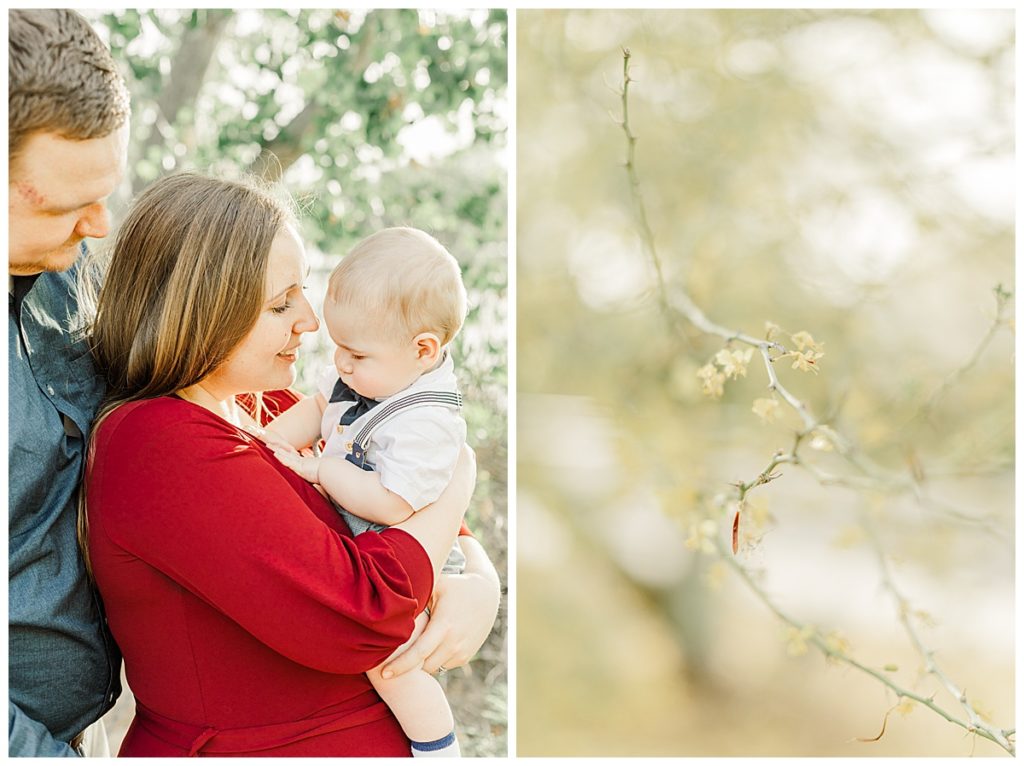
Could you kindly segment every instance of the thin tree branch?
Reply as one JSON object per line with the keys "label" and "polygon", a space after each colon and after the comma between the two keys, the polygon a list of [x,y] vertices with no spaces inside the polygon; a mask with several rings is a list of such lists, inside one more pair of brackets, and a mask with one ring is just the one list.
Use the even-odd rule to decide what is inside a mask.
{"label": "thin tree branch", "polygon": [[986,332],[967,361],[947,376],[931,395],[927,401],[919,408],[909,420],[908,424],[920,418],[927,418],[950,389],[975,367],[983,353],[987,348],[1001,327],[1006,326],[1013,313],[1008,313],[1009,302],[1013,295],[1000,284],[995,287],[993,292],[996,302],[996,314]]}
{"label": "thin tree branch", "polygon": [[320,101],[312,97],[297,115],[271,140],[262,142],[260,153],[257,158],[250,166],[248,171],[273,183],[280,179],[286,169],[296,162],[305,152],[305,139],[315,122],[316,117],[320,115],[324,108]]}
{"label": "thin tree branch", "polygon": [[[247,170],[270,181],[277,181],[291,165],[307,151],[306,140],[312,128],[325,109],[324,103],[314,94],[307,94],[307,102],[301,111],[270,140],[261,142],[260,153]],[[352,62],[351,69],[353,76],[361,77],[369,64],[373,46],[377,36],[377,11],[370,11],[365,18],[358,41],[349,54]]]}
{"label": "thin tree branch", "polygon": [[[749,491],[774,479],[773,471],[779,464],[790,463],[804,465],[824,483],[834,479],[799,459],[798,450],[803,437],[817,430],[831,442],[839,454],[866,476],[858,480],[872,484],[883,483],[898,489],[913,487],[918,501],[923,496],[917,483],[907,477],[894,475],[860,453],[849,439],[814,416],[809,407],[781,384],[775,371],[771,349],[781,350],[783,356],[791,353],[780,344],[755,338],[723,327],[709,320],[684,291],[677,291],[670,300],[662,266],[647,213],[635,161],[637,138],[630,127],[628,91],[632,80],[629,70],[631,54],[628,48],[623,48],[622,119],[620,125],[627,140],[627,157],[625,165],[642,244],[654,267],[660,306],[673,326],[680,315],[704,333],[723,337],[728,342],[737,341],[758,348],[764,361],[769,381],[769,389],[778,393],[799,415],[806,429],[796,434],[794,445],[789,452],[779,451],[773,457],[767,468],[751,481],[734,484],[741,505]],[[1011,754],[1016,751],[1005,732],[985,725],[967,701],[965,694],[942,673],[906,618],[901,600],[901,617],[917,649],[925,656],[928,669],[965,708],[970,719],[965,722],[950,713],[931,700],[901,687],[881,672],[862,664],[844,651],[829,645],[816,629],[807,639],[826,656],[855,668],[875,678],[900,696],[917,701],[948,721],[994,742]],[[785,623],[801,632],[809,627],[792,618],[775,605],[746,569],[725,551],[722,541],[717,536],[713,542],[720,558],[736,571],[766,607]],[[962,370],[971,368],[990,339],[990,334]],[[883,577],[892,586],[888,570],[883,567]],[[858,477],[842,477],[843,482],[856,482]]]}
{"label": "thin tree branch", "polygon": [[[843,483],[853,486],[858,484],[877,489],[885,486],[892,491],[911,492],[922,507],[934,511],[961,522],[988,526],[987,521],[955,509],[929,497],[911,476],[890,471],[869,458],[856,448],[852,441],[813,413],[808,405],[792,393],[780,380],[773,362],[794,353],[776,341],[760,339],[734,329],[727,328],[710,320],[683,290],[676,290],[670,295],[664,276],[664,271],[647,212],[636,162],[637,137],[631,129],[629,107],[629,87],[634,81],[630,74],[631,51],[623,48],[623,84],[621,94],[623,117],[618,123],[626,137],[627,151],[625,166],[642,246],[652,264],[656,277],[659,302],[674,331],[678,329],[678,320],[680,316],[703,333],[723,338],[726,343],[739,342],[756,348],[763,359],[768,379],[768,389],[777,393],[800,417],[806,434],[815,431],[829,440],[838,454],[865,477],[830,477],[826,483]],[[794,453],[792,462],[804,464]]]}
{"label": "thin tree branch", "polygon": [[[816,628],[806,640],[820,651],[825,657],[852,667],[863,673],[876,679],[900,697],[911,699],[928,708],[949,722],[959,726],[967,731],[986,738],[1007,750],[1011,755],[1015,755],[1014,745],[1008,741],[1006,732],[993,730],[989,727],[980,728],[955,716],[934,702],[933,697],[925,697],[901,686],[895,682],[883,672],[865,665],[835,646],[831,646]],[[763,605],[783,622],[799,631],[807,630],[809,626],[792,617],[775,604],[753,577],[735,558],[726,551],[720,540],[716,538],[714,543],[720,559],[734,570]]]}
{"label": "thin tree branch", "polygon": [[819,425],[807,405],[800,400],[780,382],[773,365],[772,350],[780,351],[782,356],[790,352],[783,345],[773,341],[760,339],[739,331],[726,328],[711,321],[684,291],[676,291],[670,299],[664,275],[664,271],[649,221],[636,164],[636,148],[637,138],[631,128],[629,114],[629,86],[633,82],[629,69],[631,54],[629,48],[623,48],[622,120],[619,124],[625,134],[627,145],[626,169],[635,213],[637,217],[641,243],[651,262],[656,276],[658,299],[664,313],[674,326],[679,315],[704,333],[721,337],[727,342],[740,342],[756,348],[764,361],[769,380],[769,389],[778,393],[797,412],[809,432]]}
{"label": "thin tree branch", "polygon": [[865,510],[861,506],[860,511],[861,523],[869,543],[877,558],[882,575],[883,585],[896,602],[899,619],[915,649],[925,663],[926,672],[936,677],[949,694],[961,704],[968,716],[970,727],[974,730],[986,733],[987,737],[1014,755],[1014,747],[1000,731],[986,724],[968,700],[966,690],[956,684],[939,666],[934,657],[935,651],[926,646],[912,619],[912,611],[906,598],[896,586],[889,563],[874,526]]}
{"label": "thin tree branch", "polygon": [[630,130],[628,90],[632,80],[629,71],[630,50],[623,47],[623,83],[621,94],[623,116],[619,124],[625,134],[627,141],[627,152],[625,167],[629,179],[631,192],[643,242],[650,258],[657,277],[658,302],[666,316],[674,326],[675,319],[668,303],[666,287],[662,269],[661,260],[658,255],[642,196],[639,179],[635,163],[635,152],[636,138]]}
{"label": "thin tree branch", "polygon": [[[211,60],[233,14],[232,10],[209,9],[192,12],[201,15],[201,21],[183,33],[179,47],[171,58],[171,69],[157,99],[157,117],[139,151],[139,156],[146,159],[152,147],[167,145],[179,139],[175,130],[175,122],[182,108],[194,102],[204,82]],[[136,178],[133,182],[133,193],[139,190],[134,188],[141,180]]]}
{"label": "thin tree branch", "polygon": [[839,486],[858,491],[869,490],[892,495],[911,494],[919,506],[934,513],[947,517],[949,520],[976,527],[991,536],[1002,539],[1004,534],[989,518],[972,514],[930,496],[909,477],[893,477],[887,478],[872,476],[840,476],[826,472],[812,463],[797,456],[793,462],[811,474],[821,486]]}

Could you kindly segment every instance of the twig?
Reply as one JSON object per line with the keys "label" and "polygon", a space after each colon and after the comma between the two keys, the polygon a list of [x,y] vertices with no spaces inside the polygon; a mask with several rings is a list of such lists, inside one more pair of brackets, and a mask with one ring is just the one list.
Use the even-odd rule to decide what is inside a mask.
{"label": "twig", "polygon": [[799,458],[792,461],[811,474],[821,486],[840,486],[857,491],[868,490],[895,495],[911,493],[914,499],[921,507],[955,521],[977,527],[988,535],[1002,539],[1003,534],[993,523],[991,519],[971,514],[930,496],[915,482],[909,477],[841,476],[826,472],[810,462]]}
{"label": "twig", "polygon": [[[773,341],[762,340],[718,325],[709,319],[684,291],[677,291],[670,301],[661,261],[650,225],[635,163],[637,138],[630,128],[628,91],[632,80],[629,70],[631,54],[628,48],[623,48],[622,120],[618,123],[626,136],[627,154],[625,165],[643,247],[653,265],[657,282],[659,304],[672,325],[676,325],[676,316],[680,315],[704,333],[724,338],[727,343],[737,341],[758,348],[764,361],[771,391],[777,392],[799,415],[806,430],[797,434],[790,452],[779,451],[773,457],[768,467],[753,480],[735,484],[741,504],[750,490],[774,479],[773,470],[782,463],[802,464],[822,481],[841,482],[839,477],[833,478],[800,460],[798,450],[803,437],[817,430],[829,439],[837,451],[846,461],[866,475],[861,481],[876,486],[880,484],[902,489],[914,488],[918,501],[923,496],[917,483],[908,477],[893,475],[859,452],[850,440],[815,417],[808,406],[788,390],[778,379],[771,354],[773,349],[788,353],[784,346]],[[901,619],[925,659],[928,668],[965,708],[969,717],[968,723],[955,717],[933,701],[901,687],[881,672],[862,664],[842,651],[829,646],[816,630],[808,639],[828,657],[844,663],[878,680],[900,696],[917,701],[952,723],[996,743],[1014,755],[1014,747],[1005,731],[993,729],[984,724],[967,701],[965,694],[942,673],[908,621],[901,602]],[[720,539],[715,538],[715,546],[721,559],[734,569],[767,607],[782,621],[801,631],[807,628],[776,606],[735,557],[727,554]],[[992,329],[959,375],[971,368],[994,333]],[[857,477],[841,477],[842,482],[855,482]],[[891,585],[887,569],[883,568],[883,575]],[[933,398],[945,391],[946,385]],[[1002,303],[996,317],[1001,316]]]}
{"label": "twig", "polygon": [[958,701],[967,713],[971,729],[983,734],[1014,755],[1014,747],[1000,731],[986,724],[968,700],[965,690],[954,683],[935,661],[934,650],[927,647],[911,619],[911,612],[906,598],[896,586],[889,563],[874,527],[866,511],[861,507],[859,511],[862,525],[868,541],[877,557],[883,580],[883,585],[890,593],[896,602],[899,619],[912,644],[925,663],[926,672],[936,677],[949,694]]}
{"label": "twig", "polygon": [[[718,324],[709,319],[683,290],[677,290],[670,296],[664,276],[664,271],[647,212],[636,164],[637,137],[632,130],[629,118],[629,86],[634,82],[629,71],[631,53],[628,48],[623,48],[622,119],[616,121],[623,131],[627,142],[626,170],[642,246],[652,264],[656,277],[659,302],[673,329],[678,329],[677,317],[682,317],[701,332],[723,338],[726,343],[737,342],[757,348],[763,360],[768,378],[768,389],[777,393],[800,417],[805,433],[817,432],[828,438],[840,456],[867,478],[845,477],[830,477],[826,483],[861,485],[875,489],[887,488],[891,491],[912,492],[921,506],[962,522],[981,525],[994,534],[986,521],[929,498],[911,477],[885,469],[858,450],[850,439],[813,414],[809,406],[782,384],[774,367],[773,351],[786,355],[790,351],[783,345],[774,341],[761,339]],[[808,467],[806,463],[797,459],[794,451],[792,462]]]}
{"label": "twig", "polygon": [[[909,690],[896,683],[883,672],[863,664],[843,651],[832,646],[822,637],[820,631],[816,630],[806,639],[827,658],[846,664],[879,681],[900,697],[911,699],[928,708],[949,722],[957,725],[969,732],[983,737],[1001,746],[1011,754],[1015,754],[1014,746],[1008,742],[1006,732],[994,730],[989,727],[978,727],[957,717],[935,703],[931,697],[925,697]],[[793,618],[776,605],[747,570],[736,561],[735,557],[728,554],[720,540],[716,538],[714,542],[720,559],[734,570],[762,603],[783,622],[797,630],[805,630],[808,626]]]}
{"label": "twig", "polygon": [[780,348],[778,343],[770,347],[766,342],[758,342],[757,346],[762,355],[769,380],[768,390],[776,392],[795,410],[801,418],[807,432],[813,431],[819,424],[805,403],[798,399],[787,389],[780,382],[774,367],[769,351],[771,347]]}
{"label": "twig", "polygon": [[[622,118],[618,123],[625,135],[627,144],[627,155],[625,163],[634,208],[637,218],[642,246],[653,266],[657,282],[657,291],[662,309],[674,325],[678,314],[703,333],[723,338],[727,342],[740,342],[756,348],[761,354],[769,380],[768,389],[777,393],[798,413],[808,433],[821,425],[811,412],[810,408],[781,383],[774,368],[772,350],[787,354],[789,349],[777,342],[758,338],[717,324],[709,319],[683,290],[676,291],[670,299],[662,265],[648,217],[635,160],[637,138],[631,129],[629,117],[629,86],[633,82],[629,70],[631,54],[628,48],[623,48]],[[849,441],[833,431],[831,437],[838,452],[855,461],[854,451]]]}
{"label": "twig", "polygon": [[[654,268],[660,305],[674,326],[677,315],[681,315],[692,325],[706,334],[722,337],[727,343],[737,341],[757,348],[764,362],[769,381],[768,390],[776,392],[799,416],[807,432],[822,428],[824,422],[815,417],[808,406],[781,383],[774,367],[771,350],[788,352],[783,345],[773,341],[766,341],[720,325],[710,320],[684,291],[677,291],[670,298],[664,276],[664,272],[647,213],[635,160],[637,138],[630,127],[628,92],[632,79],[629,73],[630,50],[623,49],[623,86],[621,91],[623,118],[617,122],[626,135],[627,143],[626,169],[639,226],[642,245]],[[993,532],[985,521],[927,497],[911,478],[886,470],[856,449],[850,440],[832,428],[827,428],[827,435],[839,455],[865,475],[873,477],[862,482],[876,489],[885,486],[902,491],[911,491],[922,506],[963,522],[980,524]],[[1000,324],[1006,321],[1002,315],[1008,295],[997,288],[998,307],[997,318],[970,361],[947,379],[947,384],[932,396],[936,400],[952,383],[973,366]],[[857,483],[858,479],[834,477],[828,483]]]}
{"label": "twig", "polygon": [[981,356],[993,339],[1000,328],[1006,324],[1008,320],[1006,313],[1012,294],[1000,284],[993,289],[996,302],[996,314],[987,331],[978,344],[972,354],[966,362],[947,376],[931,395],[927,401],[920,407],[908,421],[909,424],[920,418],[927,418],[934,410],[944,395],[966,374],[975,367]]}
{"label": "twig", "polygon": [[674,318],[667,299],[667,292],[660,259],[655,246],[653,233],[650,227],[640,188],[640,184],[635,164],[635,152],[636,138],[630,130],[628,92],[630,83],[633,82],[629,72],[630,50],[623,47],[623,85],[621,91],[623,117],[619,123],[627,138],[627,153],[625,168],[629,179],[635,210],[641,229],[642,237],[655,270],[657,278],[659,306],[674,325]]}
{"label": "twig", "polygon": [[794,464],[799,462],[794,449],[787,453],[781,450],[776,452],[773,456],[767,467],[763,470],[753,479],[748,482],[738,482],[734,485],[738,490],[739,500],[743,501],[748,493],[754,488],[771,482],[781,474],[774,473],[775,468],[784,464]]}

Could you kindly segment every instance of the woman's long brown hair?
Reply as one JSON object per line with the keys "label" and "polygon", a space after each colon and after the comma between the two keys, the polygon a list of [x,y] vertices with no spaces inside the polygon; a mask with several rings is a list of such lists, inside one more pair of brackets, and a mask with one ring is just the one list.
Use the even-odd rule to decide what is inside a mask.
{"label": "woman's long brown hair", "polygon": [[148,187],[133,205],[118,231],[98,299],[90,341],[98,373],[106,378],[107,392],[94,423],[86,463],[85,484],[80,493],[78,534],[87,569],[91,574],[85,494],[92,463],[95,433],[105,417],[122,404],[168,395],[200,382],[221,365],[255,325],[265,299],[267,263],[271,244],[278,231],[293,218],[287,203],[253,181],[226,181],[189,172],[163,178]]}

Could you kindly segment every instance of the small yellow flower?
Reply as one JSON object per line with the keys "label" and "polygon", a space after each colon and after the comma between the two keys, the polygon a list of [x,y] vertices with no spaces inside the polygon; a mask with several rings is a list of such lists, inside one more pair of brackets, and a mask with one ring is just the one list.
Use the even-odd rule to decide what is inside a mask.
{"label": "small yellow flower", "polygon": [[811,350],[792,352],[795,358],[791,369],[799,369],[803,371],[813,371],[816,375],[818,371],[817,360],[821,358],[824,354]]}
{"label": "small yellow flower", "polygon": [[675,521],[685,528],[693,514],[693,507],[697,501],[697,494],[695,489],[688,485],[677,485],[672,487],[667,487],[656,492],[660,506],[666,516]]}
{"label": "small yellow flower", "polygon": [[836,654],[844,655],[848,653],[850,649],[850,644],[839,632],[833,631],[828,634],[825,638],[826,647],[832,652]]}
{"label": "small yellow flower", "polygon": [[725,375],[729,376],[735,379],[741,376],[746,376],[747,371],[747,367],[753,355],[753,349],[749,348],[743,351],[724,349],[720,350],[714,357],[714,362],[720,366]]}
{"label": "small yellow flower", "polygon": [[791,336],[792,341],[797,345],[799,351],[803,351],[808,348],[819,354],[823,354],[823,343],[817,343],[807,331],[801,331]]}
{"label": "small yellow flower", "polygon": [[713,540],[718,528],[713,520],[705,519],[699,523],[692,524],[685,545],[688,549],[702,552],[710,555],[716,552]]}
{"label": "small yellow flower", "polygon": [[724,392],[724,383],[726,379],[725,375],[718,371],[714,365],[709,363],[700,368],[697,372],[697,376],[701,379],[703,392],[713,398],[717,398],[722,396]]}
{"label": "small yellow flower", "polygon": [[767,502],[763,496],[754,496],[753,498],[745,501],[745,512],[750,521],[750,526],[755,530],[762,530],[772,518]]}
{"label": "small yellow flower", "polygon": [[800,628],[792,627],[787,628],[787,654],[791,657],[798,657],[804,655],[808,652],[808,646],[807,642],[815,633],[813,626],[806,625]]}
{"label": "small yellow flower", "polygon": [[754,400],[752,410],[761,420],[765,424],[771,423],[778,419],[781,414],[779,401],[773,398],[759,398]]}
{"label": "small yellow flower", "polygon": [[707,570],[704,575],[703,580],[706,586],[713,591],[719,591],[728,572],[728,569],[725,563],[721,561],[715,561]]}
{"label": "small yellow flower", "polygon": [[909,698],[903,697],[898,705],[896,706],[895,711],[901,714],[901,716],[905,717],[915,709],[915,702]]}
{"label": "small yellow flower", "polygon": [[933,617],[929,612],[922,610],[915,610],[912,614],[921,622],[924,627],[931,628],[935,627],[936,623]]}
{"label": "small yellow flower", "polygon": [[764,325],[765,329],[765,334],[766,340],[772,340],[781,330],[780,326],[770,321],[765,321]]}
{"label": "small yellow flower", "polygon": [[815,432],[810,443],[810,448],[820,451],[830,452],[834,450],[831,440],[825,435],[819,432]]}
{"label": "small yellow flower", "polygon": [[862,528],[855,525],[849,525],[842,528],[832,542],[835,547],[848,550],[853,549],[863,543],[865,536]]}

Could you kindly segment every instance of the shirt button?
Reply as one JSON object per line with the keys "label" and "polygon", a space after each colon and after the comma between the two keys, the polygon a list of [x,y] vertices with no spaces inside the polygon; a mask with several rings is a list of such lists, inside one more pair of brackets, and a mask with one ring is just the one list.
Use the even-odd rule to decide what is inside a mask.
{"label": "shirt button", "polygon": [[51,396],[55,396],[55,391],[52,385],[47,385],[46,389],[48,394]]}

